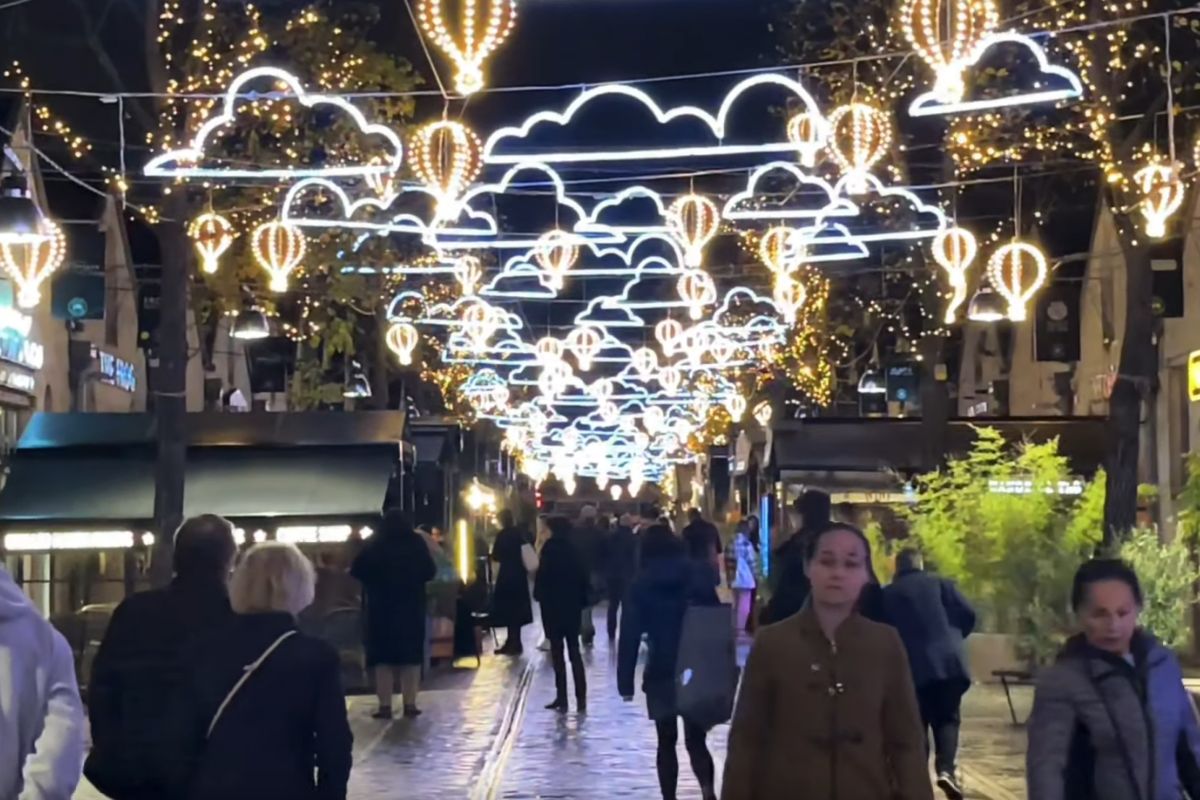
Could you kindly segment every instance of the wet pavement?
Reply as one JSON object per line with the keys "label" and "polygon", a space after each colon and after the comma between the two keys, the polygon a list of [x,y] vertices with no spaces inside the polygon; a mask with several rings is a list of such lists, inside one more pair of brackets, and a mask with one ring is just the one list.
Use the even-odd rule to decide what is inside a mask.
{"label": "wet pavement", "polygon": [[[558,714],[542,708],[555,697],[550,657],[537,651],[538,625],[526,627],[524,658],[484,657],[478,669],[443,670],[434,675],[420,701],[425,714],[415,720],[376,721],[369,717],[375,705],[373,697],[348,698],[348,709],[355,736],[354,763],[349,795],[352,800],[383,798],[406,800],[589,800],[631,798],[654,800],[659,797],[654,767],[656,743],[654,725],[647,719],[642,696],[627,704],[617,694],[615,653],[601,633],[593,649],[585,650],[589,687],[589,713]],[[964,788],[971,799],[1006,800],[1024,797],[1023,779],[1024,729],[1012,725],[1002,689],[988,686],[975,688],[965,699],[961,757]],[[681,735],[679,745],[679,800],[700,800],[699,788],[690,770]],[[728,725],[712,730],[709,739],[719,778],[723,764]],[[1013,695],[1019,720],[1027,716],[1032,690],[1016,687]],[[84,785],[74,800],[103,800],[103,796]]]}

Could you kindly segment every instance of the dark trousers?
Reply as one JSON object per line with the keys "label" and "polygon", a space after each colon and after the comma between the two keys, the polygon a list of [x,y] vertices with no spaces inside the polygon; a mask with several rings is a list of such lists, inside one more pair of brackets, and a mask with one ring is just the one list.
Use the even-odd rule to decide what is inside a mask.
{"label": "dark trousers", "polygon": [[619,613],[628,588],[627,582],[622,578],[608,578],[606,582],[607,602],[607,632],[610,641],[615,640],[617,634]]}
{"label": "dark trousers", "polygon": [[521,635],[521,625],[509,625],[507,629],[507,637],[502,649],[519,651],[523,650]]}
{"label": "dark trousers", "polygon": [[960,711],[964,686],[959,682],[936,682],[917,689],[918,703],[926,734],[927,752],[930,746],[928,732],[932,731],[935,771],[939,773],[955,774],[961,716]]}
{"label": "dark trousers", "polygon": [[[678,735],[678,722],[676,716],[669,719],[655,722],[658,738],[656,765],[663,800],[676,800],[679,765],[676,750]],[[693,771],[699,783],[705,800],[715,799],[715,772],[714,763],[706,744],[706,730],[683,719],[685,745]]]}
{"label": "dark trousers", "polygon": [[567,699],[567,674],[566,657],[564,657],[564,646],[571,665],[576,697],[581,705],[586,701],[586,674],[581,654],[579,636],[549,636],[550,649],[555,676],[556,694],[556,702],[565,703]]}

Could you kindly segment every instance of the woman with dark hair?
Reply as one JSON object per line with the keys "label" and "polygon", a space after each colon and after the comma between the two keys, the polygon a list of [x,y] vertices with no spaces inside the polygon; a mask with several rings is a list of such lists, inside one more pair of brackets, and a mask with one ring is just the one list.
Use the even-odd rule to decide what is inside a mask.
{"label": "woman with dark hair", "polygon": [[[685,614],[689,605],[718,605],[719,601],[706,564],[690,559],[685,544],[664,525],[653,525],[642,534],[640,568],[629,595],[628,607],[623,617],[618,652],[618,687],[622,697],[631,702],[634,695],[634,675],[643,636],[648,640],[648,653],[643,674],[643,690],[646,696],[649,718],[655,722],[658,740],[656,764],[662,797],[666,800],[676,800],[679,767],[676,752],[678,737],[679,716],[676,705],[675,675]],[[707,730],[685,718],[683,724],[686,748],[705,800],[715,800],[715,767],[706,743]]]}
{"label": "woman with dark hair", "polygon": [[497,519],[501,527],[492,548],[491,557],[499,566],[492,602],[492,627],[505,627],[508,633],[505,643],[495,652],[500,655],[519,656],[523,653],[521,628],[533,622],[532,606],[528,582],[528,574],[522,553],[524,545],[533,545],[532,537],[522,528],[516,525],[514,516],[510,510],[505,509],[498,512]]}
{"label": "woman with dark hair", "polygon": [[800,527],[792,536],[777,547],[772,554],[773,574],[778,576],[761,620],[764,624],[778,622],[799,612],[804,605],[810,590],[807,569],[806,553],[809,545],[819,533],[831,524],[831,500],[828,494],[820,490],[808,489],[795,501],[795,509],[801,519]]}
{"label": "woman with dark hair", "polygon": [[1026,768],[1028,800],[1062,800],[1066,798],[1093,798],[1097,800],[1178,800],[1184,795],[1200,799],[1200,734],[1193,706],[1183,683],[1180,666],[1174,654],[1137,625],[1144,598],[1137,575],[1126,563],[1111,559],[1096,559],[1081,565],[1075,576],[1071,599],[1082,631],[1067,642],[1054,665],[1040,673],[1029,728]]}
{"label": "woman with dark hair", "polygon": [[570,660],[578,709],[582,714],[586,709],[586,677],[580,649],[582,614],[589,601],[590,578],[582,557],[571,538],[572,526],[564,517],[553,517],[546,522],[551,536],[542,548],[534,585],[534,597],[541,605],[543,626],[550,649],[555,676],[556,698],[546,709],[562,712],[567,711],[567,671],[564,647]]}
{"label": "woman with dark hair", "polygon": [[862,532],[851,526],[834,522],[809,540],[805,557],[812,592],[802,612],[759,631],[747,663],[730,734],[722,798],[726,800],[783,800],[795,797],[798,776],[803,776],[805,796],[911,800],[929,800],[932,795],[920,718],[906,652],[895,630],[864,618],[857,610],[862,592],[871,580],[870,547]]}
{"label": "woman with dark hair", "polygon": [[366,659],[368,667],[374,669],[375,687],[379,705],[373,716],[380,719],[392,719],[392,698],[398,676],[406,717],[417,717],[421,712],[417,704],[426,640],[426,584],[436,576],[436,565],[425,541],[413,529],[407,515],[397,510],[389,510],[384,516],[378,531],[367,542],[351,566],[351,574],[361,582],[364,590]]}

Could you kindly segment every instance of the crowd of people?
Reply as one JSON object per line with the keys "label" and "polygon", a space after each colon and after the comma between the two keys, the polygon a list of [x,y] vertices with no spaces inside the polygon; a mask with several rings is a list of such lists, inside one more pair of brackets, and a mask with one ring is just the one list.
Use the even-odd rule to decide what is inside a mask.
{"label": "crowd of people", "polygon": [[[761,615],[757,613],[764,545],[756,518],[740,521],[727,545],[714,525],[695,510],[679,533],[658,512],[609,520],[588,505],[576,519],[545,517],[535,535],[502,510],[490,555],[498,567],[486,623],[508,631],[499,655],[518,656],[537,601],[556,689],[547,709],[559,713],[588,709],[587,677],[581,650],[591,646],[593,606],[607,602],[607,636],[616,648],[618,695],[632,702],[638,662],[644,660],[640,686],[657,738],[655,766],[663,800],[677,798],[679,730],[704,800],[716,800],[718,780],[707,736],[716,724],[731,722],[721,792],[722,800],[780,800],[796,797],[929,800],[937,787],[951,800],[961,800],[957,758],[962,699],[971,685],[964,642],[976,627],[976,614],[956,585],[926,569],[917,550],[901,550],[892,582],[882,587],[872,564],[870,543],[857,527],[830,519],[829,497],[811,490],[798,500],[798,530],[770,552],[776,578]],[[293,545],[268,541],[239,553],[229,521],[208,514],[184,522],[174,539],[174,578],[167,587],[129,596],[115,611],[94,661],[85,711],[69,646],[0,568],[0,800],[69,800],[82,774],[113,800],[305,800],[345,799],[353,747],[337,651],[301,630],[296,619],[317,600],[317,567]],[[1080,628],[1037,678],[1025,776],[1030,800],[1200,800],[1200,726],[1175,655],[1138,624],[1144,598],[1137,574],[1121,561],[1095,558],[1078,568],[1071,598]],[[348,572],[361,585],[366,663],[375,679],[379,719],[391,719],[397,687],[406,717],[416,717],[427,637],[427,586],[447,560],[434,532],[413,528],[401,512],[387,512],[375,535],[356,549]],[[739,682],[733,645],[753,632],[752,645]],[[732,593],[732,605],[722,606],[722,586]]]}

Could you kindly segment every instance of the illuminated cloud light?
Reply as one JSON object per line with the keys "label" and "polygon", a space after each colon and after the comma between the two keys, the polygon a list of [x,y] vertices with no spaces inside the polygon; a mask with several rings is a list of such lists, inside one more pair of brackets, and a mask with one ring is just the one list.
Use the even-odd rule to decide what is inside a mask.
{"label": "illuminated cloud light", "polygon": [[1002,97],[946,103],[939,99],[937,90],[926,92],[914,99],[909,108],[909,114],[916,117],[974,112],[997,108],[1036,104],[1082,97],[1083,88],[1079,77],[1068,68],[1050,64],[1044,49],[1029,36],[1011,32],[992,34],[984,38],[962,65],[963,71],[977,64],[991,47],[1008,43],[1024,47],[1036,58],[1039,69],[1039,78],[1056,82],[1057,86],[1045,86],[1035,85],[1035,90]]}
{"label": "illuminated cloud light", "polygon": [[418,319],[418,323],[461,329],[464,325],[462,317],[466,309],[472,306],[481,306],[487,309],[496,331],[508,331],[513,332],[522,330],[524,326],[520,317],[499,307],[490,304],[477,297],[471,296],[458,298],[451,303],[438,303],[428,307],[424,315]]}
{"label": "illuminated cloud light", "polygon": [[[289,179],[316,176],[345,177],[393,174],[399,170],[403,159],[403,147],[400,137],[385,125],[369,123],[360,110],[340,96],[307,93],[295,75],[274,67],[257,67],[244,73],[234,80],[226,90],[221,113],[205,122],[193,138],[189,147],[165,152],[150,160],[143,171],[147,176],[162,177],[201,178]],[[367,164],[338,166],[271,168],[202,167],[208,137],[222,127],[234,121],[236,114],[235,107],[245,84],[261,78],[271,78],[286,85],[289,92],[254,93],[250,98],[277,99],[293,98],[308,108],[330,105],[348,114],[364,136],[382,136],[391,148],[384,147],[385,156]]]}
{"label": "illuminated cloud light", "polygon": [[551,278],[543,271],[529,263],[518,263],[511,267],[507,267],[478,292],[481,296],[496,298],[527,299],[552,299],[558,294],[551,284]]}
{"label": "illuminated cloud light", "polygon": [[[386,198],[367,196],[355,200],[338,184],[326,178],[313,177],[299,181],[290,188],[283,202],[282,220],[303,228],[326,228],[369,231],[382,234],[391,233],[403,233],[420,235],[424,241],[438,236],[495,237],[497,233],[495,219],[489,214],[466,209],[466,219],[479,223],[474,228],[466,225],[448,226],[440,223],[437,218],[438,196],[424,186],[412,185],[403,186]],[[327,193],[335,199],[340,215],[318,217],[306,215],[306,204],[316,193]],[[418,213],[408,210],[392,213],[393,206],[402,201],[416,201],[423,206]]]}
{"label": "illuminated cloud light", "polygon": [[[666,219],[667,210],[663,203],[661,195],[652,189],[642,186],[633,186],[622,190],[612,197],[604,200],[597,204],[588,215],[575,226],[575,231],[579,233],[616,231],[625,234],[666,233],[669,229]],[[619,221],[604,222],[605,217],[619,217],[623,212],[640,221],[625,222]]]}
{"label": "illuminated cloud light", "polygon": [[[567,195],[562,179],[553,168],[544,163],[524,162],[511,167],[498,182],[478,186],[465,193],[445,219],[442,227],[431,232],[425,243],[440,249],[532,249],[538,246],[541,235],[528,235],[516,234],[506,237],[497,224],[492,213],[475,209],[472,204],[477,202],[493,208],[496,198],[505,196],[513,185],[517,176],[524,172],[540,173],[542,182],[554,187],[557,207],[552,219],[567,231],[561,239],[562,244],[622,244],[628,237],[617,231],[595,223],[582,233],[574,229],[590,215],[579,202]],[[461,241],[453,240],[461,228],[455,225],[465,214],[471,218],[487,220],[493,235],[482,238],[471,237]],[[534,201],[545,198],[537,196]]]}
{"label": "illuminated cloud light", "polygon": [[[824,218],[819,218],[810,233],[801,233],[802,240],[810,247],[812,243],[849,245],[855,241],[862,243],[873,243],[931,238],[951,226],[945,213],[939,206],[927,204],[911,191],[902,187],[885,187],[878,177],[869,173],[857,173],[842,178],[835,187],[839,195],[846,193],[850,181],[859,182],[866,190],[856,194],[861,198],[873,195],[879,198],[899,198],[906,202],[918,216],[914,227],[907,230],[874,230],[852,231],[848,240],[845,236],[846,226],[838,226],[841,230],[826,224]],[[865,216],[862,212],[871,201],[863,198],[859,203],[861,217]]]}
{"label": "illuminated cloud light", "polygon": [[[729,115],[737,100],[746,91],[757,86],[776,85],[785,88],[798,98],[806,111],[815,115],[824,123],[816,103],[800,83],[781,75],[761,74],[743,80],[729,91],[715,116],[695,106],[682,106],[664,110],[643,90],[623,84],[608,84],[586,90],[562,112],[543,111],[533,114],[520,125],[499,129],[490,136],[484,147],[484,162],[495,164],[512,164],[530,161],[549,163],[586,163],[679,158],[795,151],[796,147],[781,129],[780,141],[751,144],[723,144]],[[522,151],[506,152],[503,145],[516,141],[525,140],[538,125],[547,124],[565,128],[580,110],[599,97],[626,97],[640,104],[651,113],[659,124],[666,124],[681,119],[694,119],[704,123],[717,143],[697,146],[637,148],[602,150]]]}
{"label": "illuminated cloud light", "polygon": [[[838,195],[834,187],[822,177],[807,174],[795,164],[777,161],[762,165],[752,173],[744,190],[731,196],[724,206],[723,217],[733,220],[768,220],[809,219],[852,216],[858,215],[858,207],[851,201]],[[781,191],[760,195],[759,184],[762,179],[783,173],[790,181]],[[816,204],[810,202],[814,188],[822,195],[821,202]],[[775,196],[782,195],[782,200]]]}
{"label": "illuminated cloud light", "polygon": [[[826,223],[816,227],[800,228],[796,230],[796,239],[805,249],[804,263],[810,264],[856,260],[868,257],[870,252],[866,244],[854,236],[843,223]],[[818,239],[811,238],[820,231],[826,234]]]}
{"label": "illuminated cloud light", "polygon": [[644,320],[620,302],[618,298],[601,296],[594,299],[589,302],[585,310],[576,316],[574,321],[577,326],[582,326],[596,328],[606,331],[611,328],[645,328],[646,324]]}

